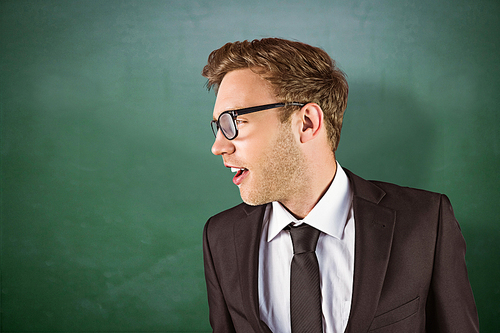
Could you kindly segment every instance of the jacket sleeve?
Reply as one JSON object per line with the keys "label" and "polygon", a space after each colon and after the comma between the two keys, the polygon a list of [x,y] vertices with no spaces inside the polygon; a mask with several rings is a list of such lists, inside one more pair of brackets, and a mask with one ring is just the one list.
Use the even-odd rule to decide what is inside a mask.
{"label": "jacket sleeve", "polygon": [[210,220],[208,220],[204,228],[203,235],[203,248],[204,266],[208,300],[209,310],[209,317],[211,326],[214,332],[235,332],[235,329],[223,295],[222,289],[221,289],[213,260],[208,233]]}
{"label": "jacket sleeve", "polygon": [[465,257],[466,245],[449,200],[446,196],[442,194],[440,206],[433,272],[426,308],[426,332],[479,332],[478,316],[472,291],[468,278]]}

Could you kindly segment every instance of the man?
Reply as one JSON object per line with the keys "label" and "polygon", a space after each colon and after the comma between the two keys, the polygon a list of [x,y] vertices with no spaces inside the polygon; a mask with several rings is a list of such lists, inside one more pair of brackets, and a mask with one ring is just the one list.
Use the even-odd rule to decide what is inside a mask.
{"label": "man", "polygon": [[211,324],[215,332],[478,332],[478,317],[464,262],[465,244],[447,196],[380,182],[369,182],[342,168],[334,159],[349,91],[345,76],[323,50],[302,43],[272,38],[259,40],[229,43],[211,53],[202,74],[208,78],[208,89],[215,87],[217,96],[211,124],[216,138],[212,148],[213,154],[222,156],[224,165],[236,173],[232,181],[239,187],[243,203],[209,219],[204,228],[204,260]]}

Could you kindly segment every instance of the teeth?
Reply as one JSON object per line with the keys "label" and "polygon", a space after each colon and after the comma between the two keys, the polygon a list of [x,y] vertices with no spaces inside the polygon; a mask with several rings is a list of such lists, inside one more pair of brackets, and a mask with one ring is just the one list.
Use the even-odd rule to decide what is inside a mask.
{"label": "teeth", "polygon": [[233,172],[237,172],[241,170],[244,170],[244,168],[235,168],[231,167],[231,171]]}

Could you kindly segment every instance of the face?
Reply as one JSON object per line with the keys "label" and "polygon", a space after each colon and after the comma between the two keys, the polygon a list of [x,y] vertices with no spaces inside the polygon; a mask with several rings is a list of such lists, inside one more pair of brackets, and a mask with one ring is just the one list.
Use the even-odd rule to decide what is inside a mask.
{"label": "face", "polygon": [[[234,140],[227,140],[219,130],[212,149],[213,154],[222,156],[225,166],[236,172],[232,182],[239,186],[241,196],[244,202],[251,205],[257,205],[275,201],[285,203],[288,198],[295,196],[301,191],[301,187],[304,183],[305,167],[304,158],[300,149],[298,139],[294,136],[289,122],[281,123],[279,116],[279,109],[273,109],[239,116],[237,120],[239,134]],[[225,76],[219,88],[213,115],[215,120],[224,111],[279,102],[274,95],[269,83],[249,69],[243,69],[230,72]]]}

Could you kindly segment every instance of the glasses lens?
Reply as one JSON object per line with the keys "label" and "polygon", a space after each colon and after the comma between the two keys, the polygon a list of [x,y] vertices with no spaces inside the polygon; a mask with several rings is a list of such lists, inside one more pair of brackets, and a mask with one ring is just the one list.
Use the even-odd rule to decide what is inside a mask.
{"label": "glasses lens", "polygon": [[217,121],[213,120],[211,122],[211,126],[213,133],[215,137],[217,136],[218,128],[218,126]]}
{"label": "glasses lens", "polygon": [[219,118],[219,125],[221,129],[224,133],[227,138],[229,139],[233,139],[236,135],[236,128],[231,114],[227,113],[223,113]]}

